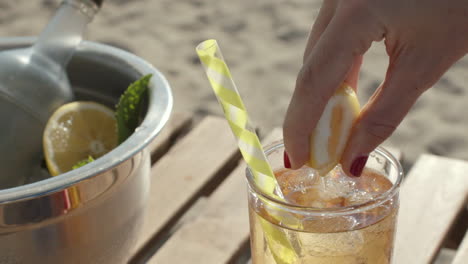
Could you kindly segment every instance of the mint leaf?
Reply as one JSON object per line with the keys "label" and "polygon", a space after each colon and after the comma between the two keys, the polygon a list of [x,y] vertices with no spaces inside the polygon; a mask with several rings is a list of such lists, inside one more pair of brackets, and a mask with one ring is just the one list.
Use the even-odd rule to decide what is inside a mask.
{"label": "mint leaf", "polygon": [[142,110],[142,100],[148,89],[148,85],[151,78],[153,74],[149,74],[144,76],[140,79],[130,85],[121,97],[116,107],[116,114],[118,134],[118,142],[119,144],[126,140],[136,129],[140,122],[139,117]]}
{"label": "mint leaf", "polygon": [[95,160],[94,159],[92,156],[88,156],[88,158],[80,161],[72,167],[72,170],[79,168]]}

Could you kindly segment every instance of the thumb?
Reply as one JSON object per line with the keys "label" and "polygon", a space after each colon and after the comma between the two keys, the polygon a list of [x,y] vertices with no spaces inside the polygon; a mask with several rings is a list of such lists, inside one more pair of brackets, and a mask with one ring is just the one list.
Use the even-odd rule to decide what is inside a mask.
{"label": "thumb", "polygon": [[437,69],[427,69],[422,75],[415,74],[414,68],[425,68],[420,65],[434,65],[432,61],[419,61],[418,65],[414,65],[414,54],[403,53],[399,56],[405,61],[391,60],[385,80],[372,96],[362,110],[354,125],[346,147],[342,156],[341,163],[345,172],[349,175],[356,176],[360,176],[370,153],[391,135],[406,115],[420,95],[436,81],[435,75],[440,77],[441,72],[436,72]]}

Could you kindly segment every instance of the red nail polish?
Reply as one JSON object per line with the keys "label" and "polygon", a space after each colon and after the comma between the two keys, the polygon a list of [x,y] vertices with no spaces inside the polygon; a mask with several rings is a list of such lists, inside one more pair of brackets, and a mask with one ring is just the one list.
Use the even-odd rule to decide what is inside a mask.
{"label": "red nail polish", "polygon": [[368,156],[359,156],[361,157],[357,157],[353,162],[350,169],[351,174],[356,177],[360,177],[366,163],[368,159]]}
{"label": "red nail polish", "polygon": [[284,151],[284,167],[288,169],[292,168],[291,167],[291,164],[289,158],[289,157],[286,151]]}

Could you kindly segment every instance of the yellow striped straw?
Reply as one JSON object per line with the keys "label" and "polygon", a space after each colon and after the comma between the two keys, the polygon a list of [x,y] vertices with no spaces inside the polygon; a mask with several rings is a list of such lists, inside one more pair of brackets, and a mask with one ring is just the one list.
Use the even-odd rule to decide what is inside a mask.
{"label": "yellow striped straw", "polygon": [[[263,193],[282,200],[274,191],[277,184],[273,171],[267,160],[265,153],[257,136],[254,130],[250,124],[246,109],[242,101],[229,70],[223,58],[219,47],[216,40],[206,40],[198,45],[196,50],[204,68],[207,76],[217,98],[223,109],[226,118],[237,140],[238,146],[245,161],[250,168],[255,181]],[[273,228],[270,223],[262,219],[261,224],[271,251],[275,260],[276,264],[291,264],[296,262],[297,258],[297,254],[287,236],[281,229]],[[271,245],[278,244],[276,248]]]}
{"label": "yellow striped straw", "polygon": [[255,180],[260,188],[267,194],[277,196],[274,192],[276,184],[276,179],[267,159],[260,142],[254,130],[250,124],[246,109],[242,101],[231,74],[223,58],[219,47],[216,40],[211,39],[201,43],[195,48],[205,70],[207,76],[217,98],[223,109],[226,118],[237,140],[238,145],[242,155],[251,170]]}

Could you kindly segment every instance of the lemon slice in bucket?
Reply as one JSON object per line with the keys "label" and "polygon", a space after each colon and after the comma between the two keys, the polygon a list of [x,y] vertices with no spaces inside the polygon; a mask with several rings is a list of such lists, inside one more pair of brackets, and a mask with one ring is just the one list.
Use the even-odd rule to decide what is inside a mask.
{"label": "lemon slice in bucket", "polygon": [[74,165],[90,156],[97,158],[105,154],[117,146],[117,129],[114,111],[103,105],[94,102],[80,101],[64,104],[54,112],[48,121],[45,128],[43,136],[43,149],[47,166],[51,175],[54,176],[72,170]]}
{"label": "lemon slice in bucket", "polygon": [[323,176],[325,175],[338,164],[340,160],[347,142],[350,135],[352,126],[360,111],[360,107],[358,99],[355,93],[351,87],[344,82],[330,99],[325,107],[321,116],[313,132],[310,137],[310,156],[307,165],[316,170]]}

